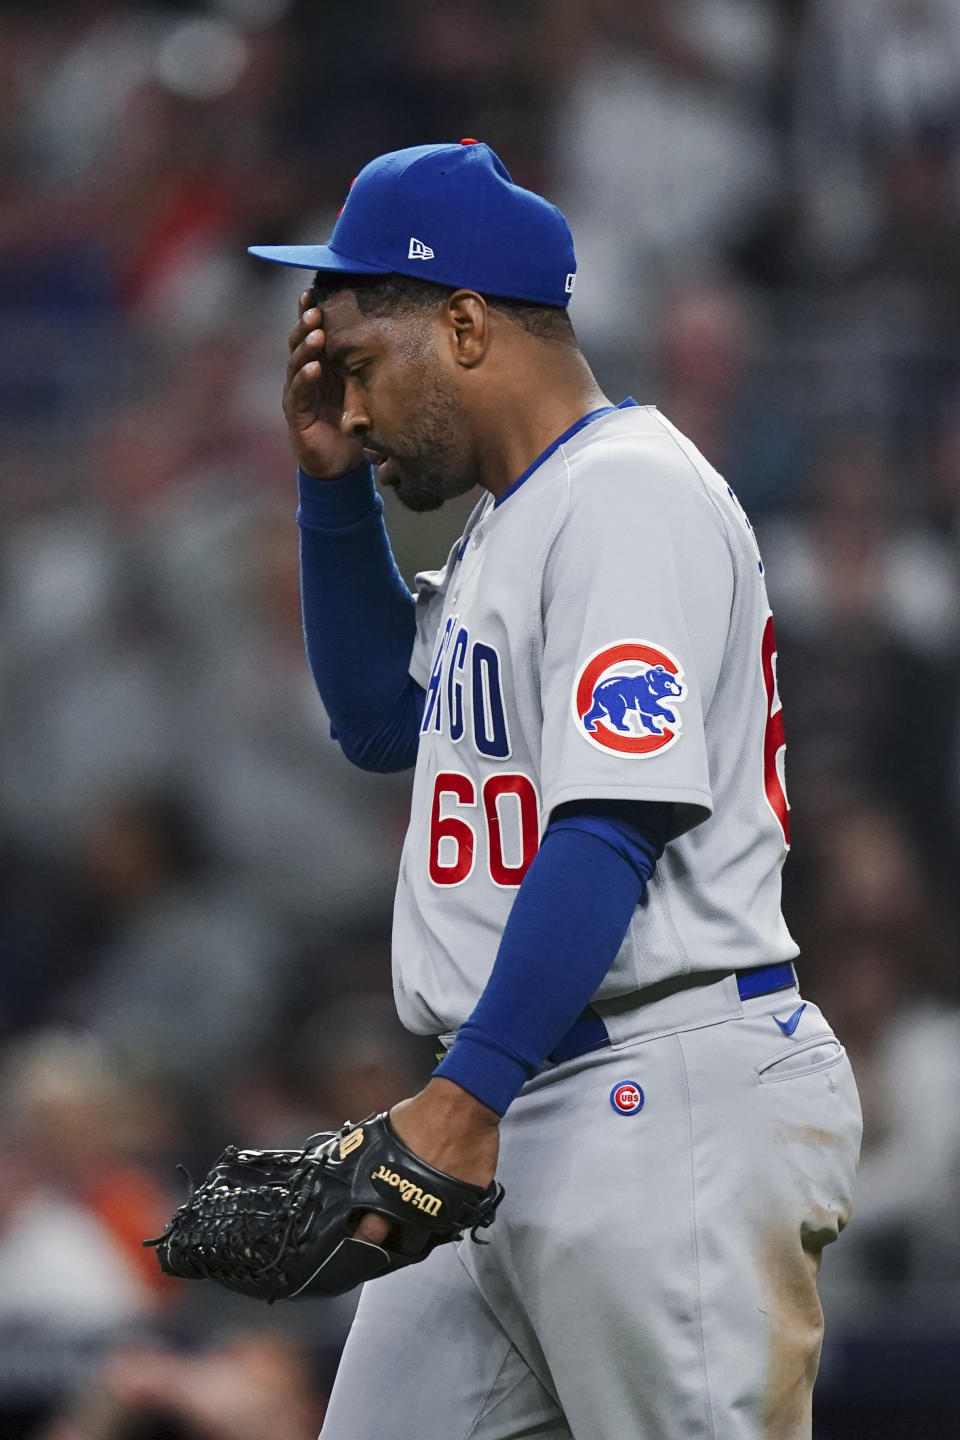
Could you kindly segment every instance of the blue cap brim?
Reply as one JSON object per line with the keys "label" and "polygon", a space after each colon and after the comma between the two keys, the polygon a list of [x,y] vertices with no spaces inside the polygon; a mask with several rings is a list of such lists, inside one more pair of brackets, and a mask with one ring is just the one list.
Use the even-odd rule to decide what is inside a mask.
{"label": "blue cap brim", "polygon": [[331,271],[358,274],[374,274],[389,273],[388,268],[351,259],[335,251],[326,245],[288,245],[284,246],[249,246],[248,253],[253,256],[274,263],[318,271]]}

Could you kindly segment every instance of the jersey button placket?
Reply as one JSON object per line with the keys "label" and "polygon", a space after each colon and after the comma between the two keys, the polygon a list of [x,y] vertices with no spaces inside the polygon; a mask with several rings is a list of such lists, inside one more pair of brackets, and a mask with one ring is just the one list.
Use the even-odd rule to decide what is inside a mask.
{"label": "jersey button placket", "polygon": [[461,560],[456,580],[456,588],[448,602],[452,609],[459,607],[462,598],[469,607],[475,592],[483,559],[478,552],[482,549],[483,533],[479,527],[474,527],[464,544]]}

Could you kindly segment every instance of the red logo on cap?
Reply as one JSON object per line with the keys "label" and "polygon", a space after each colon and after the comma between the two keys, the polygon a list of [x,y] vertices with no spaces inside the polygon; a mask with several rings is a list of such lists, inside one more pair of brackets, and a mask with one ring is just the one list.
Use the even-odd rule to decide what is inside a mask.
{"label": "red logo on cap", "polygon": [[[349,186],[348,195],[356,183],[358,177],[354,177]],[[345,207],[346,201],[345,201],[343,206],[341,206],[337,213],[338,220],[342,214]]]}

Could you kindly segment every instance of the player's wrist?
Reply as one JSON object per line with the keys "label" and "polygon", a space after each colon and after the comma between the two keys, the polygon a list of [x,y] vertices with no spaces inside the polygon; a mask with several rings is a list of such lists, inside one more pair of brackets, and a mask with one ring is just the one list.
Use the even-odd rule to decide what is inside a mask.
{"label": "player's wrist", "polygon": [[482,1132],[498,1127],[500,1117],[495,1111],[455,1081],[434,1075],[417,1098],[421,1098],[438,1117],[448,1117],[461,1127],[467,1126]]}
{"label": "player's wrist", "polygon": [[315,481],[335,480],[364,465],[363,445],[355,438],[336,433],[321,437],[318,443],[312,443],[294,429],[290,431],[291,444],[299,468],[306,476]]}
{"label": "player's wrist", "polygon": [[472,1097],[485,1110],[502,1117],[522,1087],[535,1071],[536,1067],[525,1064],[518,1056],[507,1053],[502,1046],[489,1043],[482,1037],[460,1033],[454,1045],[439,1064],[433,1074],[434,1081],[452,1084]]}
{"label": "player's wrist", "polygon": [[314,468],[310,469],[310,463],[300,459],[297,464],[298,478],[306,482],[320,485],[339,482],[343,480],[358,479],[364,477],[370,472],[371,468],[368,463],[362,460],[335,471],[327,467],[320,467],[314,461]]}
{"label": "player's wrist", "polygon": [[499,1145],[499,1116],[455,1083],[434,1077],[417,1095],[394,1106],[389,1115],[390,1125],[398,1139],[423,1161],[446,1174],[482,1188],[489,1184],[495,1172]]}
{"label": "player's wrist", "polygon": [[298,519],[301,527],[321,531],[341,531],[382,514],[382,503],[374,482],[372,465],[362,464],[341,476],[322,481],[308,475],[298,468],[298,494],[299,502]]}

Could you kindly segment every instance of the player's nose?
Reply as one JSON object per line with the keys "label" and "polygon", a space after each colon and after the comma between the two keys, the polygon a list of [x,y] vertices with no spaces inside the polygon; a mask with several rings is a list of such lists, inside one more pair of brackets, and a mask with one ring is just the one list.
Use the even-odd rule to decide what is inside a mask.
{"label": "player's nose", "polygon": [[365,411],[360,407],[354,405],[344,409],[340,422],[341,432],[347,437],[359,439],[363,439],[371,429],[371,422]]}

